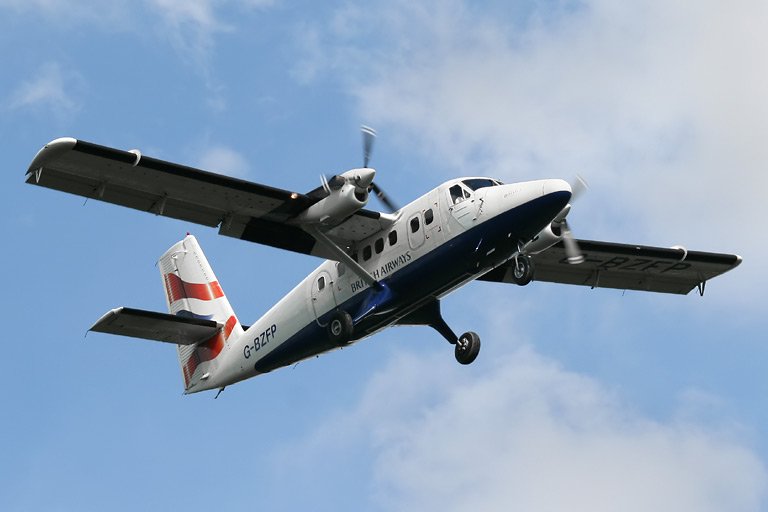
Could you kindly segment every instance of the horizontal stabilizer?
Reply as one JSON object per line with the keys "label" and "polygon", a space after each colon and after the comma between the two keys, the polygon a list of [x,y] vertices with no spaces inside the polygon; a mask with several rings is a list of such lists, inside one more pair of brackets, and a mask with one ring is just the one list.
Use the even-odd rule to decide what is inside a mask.
{"label": "horizontal stabilizer", "polygon": [[222,325],[212,320],[184,317],[163,313],[121,307],[110,311],[100,318],[89,330],[92,331],[153,340],[181,345],[193,345],[211,338],[221,331]]}

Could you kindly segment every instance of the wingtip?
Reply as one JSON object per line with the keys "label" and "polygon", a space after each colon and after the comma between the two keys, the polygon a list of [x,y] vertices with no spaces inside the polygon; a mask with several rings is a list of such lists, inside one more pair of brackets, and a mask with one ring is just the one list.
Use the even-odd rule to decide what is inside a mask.
{"label": "wingtip", "polygon": [[107,324],[112,320],[112,318],[121,313],[122,310],[124,310],[124,307],[120,307],[118,308],[112,309],[100,317],[88,330],[88,332],[102,332],[100,328],[102,325]]}
{"label": "wingtip", "polygon": [[42,168],[48,161],[61,155],[72,149],[77,142],[77,139],[69,137],[64,137],[53,140],[40,149],[33,159],[26,173],[28,175]]}

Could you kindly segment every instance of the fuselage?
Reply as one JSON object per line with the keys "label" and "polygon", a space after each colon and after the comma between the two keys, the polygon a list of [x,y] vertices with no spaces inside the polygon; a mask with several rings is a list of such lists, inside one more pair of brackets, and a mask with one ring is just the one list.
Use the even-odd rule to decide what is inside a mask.
{"label": "fuselage", "polygon": [[389,229],[357,243],[350,254],[380,285],[373,287],[343,263],[331,260],[325,261],[238,338],[231,338],[218,356],[210,378],[190,392],[222,387],[339,348],[327,335],[328,318],[337,310],[347,311],[354,320],[353,344],[387,327],[401,323],[410,323],[409,316],[430,301],[441,298],[515,256],[520,247],[531,240],[565,208],[571,197],[571,188],[564,180],[544,180],[507,184],[486,178],[462,178],[447,182],[397,211],[397,220]]}

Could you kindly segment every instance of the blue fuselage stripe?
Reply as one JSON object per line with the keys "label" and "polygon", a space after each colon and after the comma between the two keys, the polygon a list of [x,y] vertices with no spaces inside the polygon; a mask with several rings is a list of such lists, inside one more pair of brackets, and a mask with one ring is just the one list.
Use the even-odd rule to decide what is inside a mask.
{"label": "blue fuselage stripe", "polygon": [[[570,197],[569,192],[555,192],[526,203],[479,224],[458,235],[396,270],[380,281],[387,289],[381,293],[370,287],[339,305],[337,309],[347,311],[355,318],[375,305],[373,311],[355,323],[355,339],[359,339],[394,323],[432,298],[440,296],[460,283],[476,278],[504,262],[517,250],[518,243],[528,241],[544,228],[565,205]],[[334,309],[307,325],[255,363],[255,371],[263,373],[335,348],[321,324],[325,324]]]}

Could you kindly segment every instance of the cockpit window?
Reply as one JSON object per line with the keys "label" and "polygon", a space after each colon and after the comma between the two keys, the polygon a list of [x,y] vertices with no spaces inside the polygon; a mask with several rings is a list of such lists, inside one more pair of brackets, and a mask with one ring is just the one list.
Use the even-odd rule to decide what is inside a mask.
{"label": "cockpit window", "polygon": [[490,187],[498,185],[498,183],[493,180],[485,178],[475,178],[473,179],[462,180],[464,184],[474,191],[475,191],[481,188]]}
{"label": "cockpit window", "polygon": [[448,190],[450,190],[451,200],[454,205],[460,202],[469,197],[469,194],[458,184],[453,186]]}

